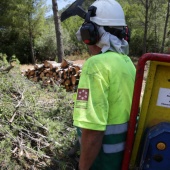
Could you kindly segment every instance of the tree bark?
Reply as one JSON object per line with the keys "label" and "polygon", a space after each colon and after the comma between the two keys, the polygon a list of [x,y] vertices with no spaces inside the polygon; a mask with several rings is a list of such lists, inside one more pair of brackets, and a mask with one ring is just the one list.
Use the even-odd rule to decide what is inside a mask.
{"label": "tree bark", "polygon": [[165,40],[167,29],[168,21],[170,14],[170,0],[168,2],[167,12],[165,24],[164,28],[163,41],[162,39],[161,53],[165,52],[164,51],[164,48]]}
{"label": "tree bark", "polygon": [[58,7],[57,0],[52,0],[52,4],[53,8],[52,6],[53,9],[54,21],[56,33],[56,38],[57,48],[58,62],[61,63],[64,55],[63,49],[62,38],[60,24],[60,19],[58,13]]}
{"label": "tree bark", "polygon": [[[147,47],[146,49],[147,44],[146,46],[147,42],[147,38],[148,28],[148,19],[149,5],[149,0],[146,0],[145,3],[145,11],[146,9],[145,16],[145,26],[144,33],[143,46],[143,54],[147,52]],[[142,3],[144,3],[143,0]]]}
{"label": "tree bark", "polygon": [[31,18],[31,14],[28,15],[29,29],[29,36],[30,46],[31,56],[32,64],[35,64],[35,59],[34,50],[33,39],[32,32],[31,21],[30,16]]}

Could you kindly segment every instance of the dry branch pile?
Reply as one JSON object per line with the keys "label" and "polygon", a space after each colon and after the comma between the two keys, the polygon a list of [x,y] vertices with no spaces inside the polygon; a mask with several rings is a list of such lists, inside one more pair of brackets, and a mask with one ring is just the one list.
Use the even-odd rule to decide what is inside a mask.
{"label": "dry branch pile", "polygon": [[68,170],[73,170],[75,162],[66,156],[66,152],[74,142],[76,135],[76,131],[72,124],[73,97],[73,93],[68,93],[62,88],[56,85],[48,88],[43,88],[37,83],[28,80],[25,76],[21,76],[20,67],[16,65],[8,71],[4,68],[8,68],[9,64],[1,63],[1,57],[0,59],[0,68],[4,69],[0,71],[0,169],[5,170],[32,170],[30,169],[38,170],[42,169],[61,170],[67,169]]}
{"label": "dry branch pile", "polygon": [[36,64],[33,69],[28,69],[24,74],[27,78],[35,82],[43,81],[42,82],[42,83],[44,86],[58,84],[56,85],[63,86],[66,90],[67,91],[75,91],[77,87],[81,72],[82,66],[83,65],[76,65],[71,62],[64,59],[63,59],[62,63],[58,63],[54,61],[47,61],[47,60],[42,64]]}

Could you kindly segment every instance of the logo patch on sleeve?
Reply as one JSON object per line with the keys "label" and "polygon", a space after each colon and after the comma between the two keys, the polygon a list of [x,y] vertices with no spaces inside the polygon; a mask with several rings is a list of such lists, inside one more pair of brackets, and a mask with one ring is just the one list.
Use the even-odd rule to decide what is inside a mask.
{"label": "logo patch on sleeve", "polygon": [[78,89],[77,96],[77,100],[78,100],[81,101],[79,100],[84,101],[88,101],[89,93],[89,89]]}
{"label": "logo patch on sleeve", "polygon": [[87,109],[88,107],[88,101],[89,93],[89,89],[78,89],[77,93],[76,108]]}

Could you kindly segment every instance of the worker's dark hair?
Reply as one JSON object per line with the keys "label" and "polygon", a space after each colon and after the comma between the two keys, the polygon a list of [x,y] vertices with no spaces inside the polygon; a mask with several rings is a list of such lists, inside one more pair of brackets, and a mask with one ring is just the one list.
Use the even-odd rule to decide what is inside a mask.
{"label": "worker's dark hair", "polygon": [[115,27],[104,26],[104,30],[107,32],[108,32],[113,35],[114,35],[120,39],[123,39],[124,38],[129,44],[130,40],[130,31],[128,27],[128,26],[122,28],[124,29],[113,28]]}

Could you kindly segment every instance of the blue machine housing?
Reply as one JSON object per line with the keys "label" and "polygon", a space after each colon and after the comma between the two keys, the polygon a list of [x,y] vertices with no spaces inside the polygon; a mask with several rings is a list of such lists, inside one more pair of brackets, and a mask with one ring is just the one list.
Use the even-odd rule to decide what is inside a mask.
{"label": "blue machine housing", "polygon": [[[145,142],[143,147],[143,151],[140,164],[140,170],[170,170],[170,123],[164,122],[162,123],[160,123],[149,129],[146,135]],[[165,144],[165,149],[161,150],[160,151],[157,147],[157,144],[160,143],[160,142]]]}

